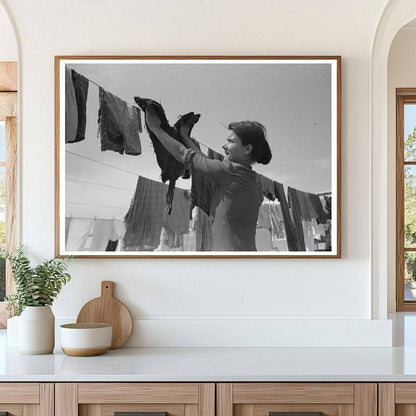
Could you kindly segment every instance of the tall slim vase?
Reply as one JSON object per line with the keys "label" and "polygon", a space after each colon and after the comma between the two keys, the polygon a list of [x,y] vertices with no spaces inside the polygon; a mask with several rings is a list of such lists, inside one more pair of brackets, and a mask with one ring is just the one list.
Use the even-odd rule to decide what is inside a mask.
{"label": "tall slim vase", "polygon": [[50,306],[26,306],[21,315],[19,321],[19,352],[23,354],[48,354],[53,352],[55,335],[54,333],[55,327],[55,318]]}

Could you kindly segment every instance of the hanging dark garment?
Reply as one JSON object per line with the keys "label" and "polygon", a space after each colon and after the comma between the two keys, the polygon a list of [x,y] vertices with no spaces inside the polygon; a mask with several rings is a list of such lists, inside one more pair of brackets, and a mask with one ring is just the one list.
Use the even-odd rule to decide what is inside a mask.
{"label": "hanging dark garment", "polygon": [[[274,182],[274,193],[280,203],[284,224],[287,242],[288,247],[289,251],[301,251],[301,245],[299,241],[299,238],[292,220],[289,209],[283,185],[277,182]],[[303,230],[302,232],[302,242],[303,240]]]}
{"label": "hanging dark garment", "polygon": [[[149,129],[146,122],[147,129],[152,142],[158,164],[161,169],[161,178],[163,183],[169,180],[169,187],[166,196],[166,207],[169,214],[172,209],[173,198],[176,180],[183,174],[185,168],[183,164],[175,159],[165,148],[154,133]],[[170,125],[167,119],[163,108],[160,104],[153,100],[139,97],[134,97],[135,101],[144,112],[148,109],[153,109],[159,117],[161,121],[161,128],[173,138],[183,144],[184,144],[175,128]]]}
{"label": "hanging dark garment", "polygon": [[304,192],[299,190],[295,190],[297,194],[297,198],[299,202],[300,209],[301,215],[301,219],[305,221],[311,221],[311,214],[309,210],[308,211],[308,207],[306,199],[306,195]]}
{"label": "hanging dark garment", "polygon": [[259,185],[263,196],[272,201],[274,201],[277,196],[276,194],[275,187],[275,182],[268,178],[260,174],[257,174]]}
{"label": "hanging dark garment", "polygon": [[[163,183],[170,182],[166,196],[166,208],[169,214],[171,213],[176,180],[181,176],[190,177],[185,172],[185,168],[183,164],[175,159],[165,148],[154,133],[149,129],[146,122],[146,126],[156,155],[156,159],[161,171],[161,178]],[[161,128],[171,137],[185,146],[184,142],[176,128],[170,125],[166,117],[163,107],[157,102],[151,99],[138,97],[134,97],[135,101],[145,113],[147,108],[153,110],[158,116],[161,122]],[[189,133],[193,126],[199,118],[199,115],[195,115],[194,113],[189,113],[181,117],[175,125],[179,128],[180,123],[191,122],[194,117],[198,116],[190,128]]]}
{"label": "hanging dark garment", "polygon": [[77,129],[75,138],[73,142],[78,142],[85,139],[86,125],[86,119],[87,121],[86,112],[86,105],[87,101],[89,84],[89,80],[83,76],[79,74],[74,70],[72,70],[72,78],[75,91],[76,102],[77,106],[77,115],[78,113],[77,122]]}
{"label": "hanging dark garment", "polygon": [[117,246],[118,244],[118,240],[113,241],[113,240],[110,239],[107,244],[105,251],[109,252],[112,251],[116,251]]}
{"label": "hanging dark garment", "polygon": [[[215,188],[217,184],[205,176],[200,174],[194,171],[192,175],[191,198],[191,211],[195,206],[202,209],[208,216],[212,215],[211,208],[212,196]],[[218,160],[223,160],[224,156],[216,152],[211,149],[208,149],[208,153],[207,155],[209,159]]]}
{"label": "hanging dark garment", "polygon": [[312,204],[316,213],[317,213],[317,217],[316,217],[318,224],[325,224],[327,221],[327,216],[324,211],[322,204],[318,195],[309,193],[309,196]]}
{"label": "hanging dark garment", "polygon": [[332,218],[332,196],[328,196],[326,195],[324,196],[325,204],[325,209],[327,212],[327,214],[326,215],[328,220],[331,220]]}
{"label": "hanging dark garment", "polygon": [[100,106],[98,116],[99,131],[98,131],[101,143],[101,151],[111,150],[121,154],[136,155],[141,154],[141,145],[139,133],[142,130],[141,125],[140,110],[136,107],[129,105],[124,101],[100,87],[99,90],[99,100]]}
{"label": "hanging dark garment", "polygon": [[125,216],[126,231],[123,239],[124,251],[151,251],[159,246],[162,227],[163,213],[163,203],[166,192],[166,185],[140,176],[138,180],[135,193],[129,210]]}
{"label": "hanging dark garment", "polygon": [[296,236],[297,240],[299,244],[299,251],[306,251],[303,229],[302,219],[301,214],[301,208],[298,196],[298,190],[288,187],[288,198],[290,206],[292,210],[293,219]]}
{"label": "hanging dark garment", "polygon": [[71,143],[75,142],[76,135],[77,131],[78,119],[78,114],[76,98],[75,94],[75,90],[72,78],[72,71],[67,64],[65,66],[65,143]]}

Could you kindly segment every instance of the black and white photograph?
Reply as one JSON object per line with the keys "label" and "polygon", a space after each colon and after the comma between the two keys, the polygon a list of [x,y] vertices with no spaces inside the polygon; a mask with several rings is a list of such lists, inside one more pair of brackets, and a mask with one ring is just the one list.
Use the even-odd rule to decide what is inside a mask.
{"label": "black and white photograph", "polygon": [[340,257],[340,82],[341,57],[93,57],[55,56],[56,108],[56,256],[87,257]]}

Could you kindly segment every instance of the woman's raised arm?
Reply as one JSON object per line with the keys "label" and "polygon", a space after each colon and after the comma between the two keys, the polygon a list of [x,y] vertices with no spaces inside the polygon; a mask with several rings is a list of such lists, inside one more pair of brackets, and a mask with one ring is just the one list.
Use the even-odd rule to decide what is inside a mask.
{"label": "woman's raised arm", "polygon": [[162,144],[171,155],[177,160],[183,163],[185,162],[185,158],[189,150],[186,147],[176,140],[163,130],[161,128],[161,122],[158,116],[155,111],[150,108],[145,110],[146,122],[148,127],[157,137]]}

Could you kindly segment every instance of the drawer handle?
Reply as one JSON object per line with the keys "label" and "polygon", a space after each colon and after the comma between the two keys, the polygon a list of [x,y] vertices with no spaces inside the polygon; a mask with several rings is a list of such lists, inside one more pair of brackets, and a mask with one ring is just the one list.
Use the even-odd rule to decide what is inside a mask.
{"label": "drawer handle", "polygon": [[[116,412],[115,411],[114,416],[167,416],[167,412],[142,412],[138,411],[140,412]],[[2,416],[1,413],[0,416]]]}
{"label": "drawer handle", "polygon": [[322,412],[313,412],[315,411],[307,412],[299,412],[295,411],[291,412],[290,411],[288,412],[269,412],[269,416],[324,416]]}

